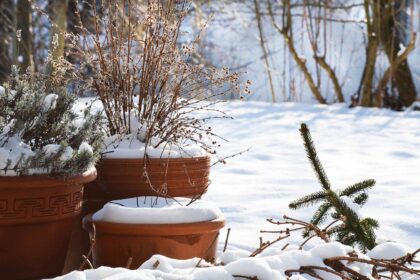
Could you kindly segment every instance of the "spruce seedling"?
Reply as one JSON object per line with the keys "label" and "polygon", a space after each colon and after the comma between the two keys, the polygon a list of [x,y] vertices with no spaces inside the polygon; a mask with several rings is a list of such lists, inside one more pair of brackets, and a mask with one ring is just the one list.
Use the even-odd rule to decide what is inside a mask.
{"label": "spruce seedling", "polygon": [[[342,220],[342,224],[334,227],[330,231],[336,238],[340,242],[347,245],[353,246],[357,244],[364,251],[372,249],[376,244],[376,238],[374,230],[379,227],[379,223],[375,220],[371,218],[367,218],[361,219],[352,207],[346,202],[349,198],[356,205],[363,206],[368,199],[367,191],[375,185],[375,180],[370,179],[351,185],[340,191],[334,191],[331,187],[331,185],[319,159],[309,130],[306,124],[302,123],[300,129],[307,155],[323,190],[305,196],[294,201],[289,204],[289,208],[294,209],[302,208],[317,204],[320,204],[318,208],[311,219],[311,223],[318,226],[326,220],[329,213],[333,218]],[[305,232],[303,236],[308,236],[310,232]]]}

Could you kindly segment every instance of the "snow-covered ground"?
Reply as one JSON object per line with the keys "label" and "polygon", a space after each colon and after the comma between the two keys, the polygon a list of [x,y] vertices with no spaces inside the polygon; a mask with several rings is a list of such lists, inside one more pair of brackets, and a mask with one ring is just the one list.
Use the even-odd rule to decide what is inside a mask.
{"label": "snow-covered ground", "polygon": [[[321,244],[308,244],[305,251],[291,251],[279,255],[279,249],[288,241],[280,242],[268,250],[259,258],[244,258],[259,245],[260,230],[277,229],[265,222],[266,218],[282,219],[283,214],[309,221],[314,208],[294,211],[288,209],[289,201],[321,189],[307,159],[298,129],[301,122],[307,123],[310,129],[321,160],[334,188],[341,188],[372,177],[378,183],[370,193],[370,199],[361,211],[363,215],[377,219],[381,225],[378,235],[380,242],[391,240],[406,244],[400,245],[385,242],[369,254],[375,257],[403,256],[408,250],[405,245],[412,249],[420,247],[420,112],[415,111],[400,113],[387,110],[357,108],[349,109],[344,105],[321,106],[289,103],[275,104],[256,102],[229,102],[218,106],[232,116],[235,120],[216,120],[211,124],[216,132],[231,141],[223,145],[219,156],[223,157],[250,148],[247,153],[227,160],[227,165],[218,164],[212,170],[211,177],[212,183],[204,199],[216,203],[224,213],[228,222],[219,239],[219,251],[224,245],[227,228],[231,228],[227,254],[219,255],[227,266],[195,269],[198,260],[176,261],[157,256],[142,266],[150,270],[132,271],[120,268],[116,269],[103,268],[82,272],[76,272],[61,279],[127,279],[233,279],[231,275],[258,275],[258,279],[283,279],[281,272],[288,268],[298,268],[302,265],[321,264],[324,257],[346,254],[349,248],[337,243]],[[370,267],[363,266],[358,268],[361,273],[370,271]],[[157,269],[152,269],[157,259],[160,263]],[[265,241],[276,237],[263,235]],[[306,276],[306,278],[293,277],[290,279],[314,279]],[[300,239],[297,233],[293,239]],[[330,276],[325,279],[338,279]]]}
{"label": "snow-covered ground", "polygon": [[258,245],[259,230],[270,228],[265,218],[280,218],[284,214],[309,221],[314,208],[293,211],[287,208],[290,201],[321,189],[306,156],[298,128],[301,122],[307,123],[309,127],[323,165],[333,187],[339,189],[368,178],[373,178],[378,182],[370,193],[370,198],[361,213],[376,219],[380,222],[378,237],[383,240],[395,240],[414,247],[420,247],[420,112],[396,112],[380,109],[366,109],[362,108],[348,109],[346,105],[334,105],[330,106],[298,104],[293,103],[273,104],[258,102],[230,102],[222,106],[235,120],[214,122],[214,130],[228,139],[231,143],[225,144],[221,153],[225,154],[234,153],[252,147],[248,153],[227,160],[227,165],[216,165],[211,174],[212,183],[205,198],[217,204],[225,214],[231,231],[229,244],[254,247]]}

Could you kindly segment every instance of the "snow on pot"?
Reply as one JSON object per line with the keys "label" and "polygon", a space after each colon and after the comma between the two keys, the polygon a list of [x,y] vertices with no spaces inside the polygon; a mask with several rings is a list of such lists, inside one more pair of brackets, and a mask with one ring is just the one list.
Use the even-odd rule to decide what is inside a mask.
{"label": "snow on pot", "polygon": [[215,259],[219,230],[225,225],[225,220],[220,210],[213,204],[202,201],[196,201],[188,206],[190,199],[184,198],[171,199],[149,196],[151,197],[140,197],[114,201],[106,204],[101,210],[92,215],[87,215],[83,220],[84,228],[89,231],[91,237],[95,240],[93,246],[93,262],[95,266],[125,267],[131,257],[132,259],[131,268],[137,268],[152,256],[158,254],[177,259],[187,259],[195,257],[203,258],[208,261]]}

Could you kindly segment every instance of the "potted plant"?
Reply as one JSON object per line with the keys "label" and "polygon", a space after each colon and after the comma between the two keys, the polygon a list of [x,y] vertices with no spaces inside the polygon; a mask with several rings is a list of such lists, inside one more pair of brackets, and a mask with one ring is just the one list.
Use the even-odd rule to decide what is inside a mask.
{"label": "potted plant", "polygon": [[98,158],[103,136],[102,132],[95,128],[101,120],[101,115],[90,115],[87,111],[81,116],[73,111],[75,96],[67,92],[61,78],[32,73],[18,76],[18,70],[14,67],[10,82],[0,89],[0,253],[0,269],[2,276],[8,279],[36,279],[55,276],[61,274],[73,225],[81,211],[83,185],[95,179],[96,175],[94,164]]}
{"label": "potted plant", "polygon": [[180,28],[189,7],[189,1],[169,1],[165,6],[159,1],[151,0],[144,6],[133,1],[123,5],[115,0],[106,3],[98,10],[94,9],[96,35],[92,34],[85,28],[83,40],[89,48],[79,49],[85,59],[81,69],[89,69],[85,83],[85,87],[96,94],[102,103],[108,124],[103,155],[97,167],[99,178],[88,187],[88,198],[95,205],[89,208],[91,212],[98,210],[106,202],[111,200],[145,195],[199,197],[206,192],[209,182],[210,157],[218,143],[217,137],[206,123],[209,119],[208,115],[200,118],[199,111],[212,111],[211,106],[220,101],[220,96],[233,93],[249,92],[249,82],[244,86],[240,84],[239,74],[230,72],[225,68],[204,67],[198,60],[195,49],[199,38],[195,38],[192,42],[179,46],[181,34]]}
{"label": "potted plant", "polygon": [[170,198],[154,197],[139,197],[113,201],[106,204],[99,212],[85,216],[83,222],[85,229],[89,230],[92,243],[91,249],[94,266],[126,267],[136,269],[144,262],[154,255],[158,254],[177,259],[189,259],[195,257],[203,258],[208,261],[214,261],[215,257],[219,230],[224,226],[225,220],[220,210],[213,204],[199,200],[192,202],[186,198]]}

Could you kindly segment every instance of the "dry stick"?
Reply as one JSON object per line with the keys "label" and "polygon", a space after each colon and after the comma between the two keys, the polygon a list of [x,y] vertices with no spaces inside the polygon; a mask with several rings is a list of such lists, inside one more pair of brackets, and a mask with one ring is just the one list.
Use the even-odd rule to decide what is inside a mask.
{"label": "dry stick", "polygon": [[130,269],[131,265],[133,261],[133,257],[129,257],[128,261],[125,267],[128,269]]}
{"label": "dry stick", "polygon": [[223,252],[225,252],[227,248],[229,237],[231,229],[232,228],[228,228],[226,237],[224,245]]}
{"label": "dry stick", "polygon": [[224,163],[226,159],[232,158],[242,154],[249,151],[252,148],[250,147],[246,149],[231,155],[225,157],[217,160],[216,162],[211,165],[211,167],[219,163]]}
{"label": "dry stick", "polygon": [[252,253],[251,253],[249,257],[254,257],[259,254],[272,245],[286,238],[290,237],[290,235],[286,235],[284,236],[280,236],[276,239],[273,241],[269,241],[261,244],[259,248],[258,248]]}
{"label": "dry stick", "polygon": [[259,279],[255,276],[251,276],[239,275],[231,275],[235,278],[242,278],[252,280],[257,280]]}
{"label": "dry stick", "polygon": [[294,273],[307,274],[314,278],[321,280],[325,280],[323,278],[318,275],[314,272],[309,270],[297,269],[289,269],[291,270],[286,270],[285,273],[286,276],[291,277],[293,272]]}
{"label": "dry stick", "polygon": [[204,256],[202,257],[200,259],[197,263],[196,266],[193,271],[198,267],[199,267],[200,264],[204,258],[205,255],[206,256],[207,255],[217,239],[220,233],[219,231],[217,234],[210,245],[206,250]]}
{"label": "dry stick", "polygon": [[299,249],[302,250],[304,245],[313,238],[319,235],[314,234],[316,235],[313,235],[309,237],[305,240],[304,239],[304,243],[303,241],[299,246]]}
{"label": "dry stick", "polygon": [[153,270],[157,269],[157,268],[160,264],[159,260],[156,260],[152,267],[152,269],[155,269]]}
{"label": "dry stick", "polygon": [[296,231],[308,228],[305,226],[300,227],[291,229],[290,229],[274,231],[266,230],[261,230],[260,233],[278,233],[280,234],[289,232]]}
{"label": "dry stick", "polygon": [[90,263],[89,264],[90,265],[92,269],[93,267],[89,260],[89,259],[92,254],[94,245],[96,241],[96,228],[94,223],[92,221],[92,237],[90,241],[90,247],[87,255],[85,256],[83,255],[84,260],[81,265],[80,264],[79,270],[82,270],[86,263]]}
{"label": "dry stick", "polygon": [[315,234],[326,242],[330,242],[328,235],[325,231],[320,229],[316,226],[312,224],[288,217],[289,216],[284,215],[283,217],[286,221],[285,222],[281,222],[275,221],[272,219],[267,219],[268,222],[272,224],[279,225],[300,225],[305,227],[309,230],[311,230],[315,232]]}
{"label": "dry stick", "polygon": [[302,266],[301,269],[306,270],[306,269],[311,270],[320,270],[333,274],[342,278],[342,279],[349,280],[353,280],[345,275],[334,270],[329,268],[317,266]]}
{"label": "dry stick", "polygon": [[186,207],[190,205],[201,198],[208,189],[211,183],[210,179],[209,182],[205,187],[204,187],[202,191],[193,197],[191,199],[188,203],[187,205],[186,203]]}
{"label": "dry stick", "polygon": [[325,260],[324,263],[328,266],[337,271],[344,271],[356,277],[357,279],[362,280],[369,280],[369,278],[352,269],[348,268],[346,265],[339,261],[331,261]]}
{"label": "dry stick", "polygon": [[[94,268],[92,264],[86,255],[82,255],[82,256],[83,259],[86,265],[87,263],[90,269],[94,269]],[[79,270],[81,270],[80,267]]]}
{"label": "dry stick", "polygon": [[376,266],[384,267],[389,269],[407,272],[409,273],[416,274],[420,273],[420,270],[411,269],[401,265],[390,262],[374,260],[370,260],[354,257],[339,256],[335,257],[328,258],[325,260],[334,261],[341,261],[343,260],[351,262],[357,262],[370,264]]}

